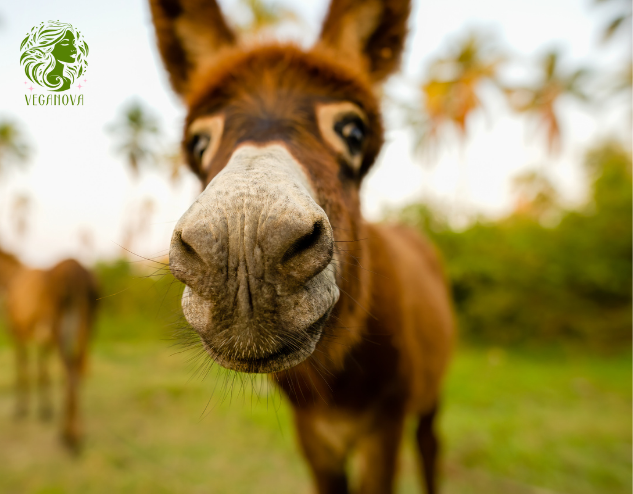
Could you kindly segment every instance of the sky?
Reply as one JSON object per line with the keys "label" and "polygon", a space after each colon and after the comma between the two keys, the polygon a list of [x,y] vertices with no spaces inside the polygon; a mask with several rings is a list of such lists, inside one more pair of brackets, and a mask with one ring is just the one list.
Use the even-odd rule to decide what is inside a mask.
{"label": "sky", "polygon": [[[146,258],[166,254],[173,226],[199,192],[197,181],[188,175],[174,188],[156,173],[148,173],[135,181],[129,174],[108,130],[127,101],[140,98],[160,119],[163,131],[160,142],[166,151],[177,147],[186,110],[171,90],[157,52],[148,7],[142,0],[111,0],[101,3],[70,0],[32,0],[28,2],[4,2],[0,8],[0,118],[13,119],[31,142],[34,150],[25,171],[11,170],[0,176],[0,246],[18,253],[27,264],[44,267],[70,255],[86,262],[119,256],[124,228],[135,227],[142,202],[151,197],[155,206],[143,239],[132,246],[135,253]],[[581,163],[586,147],[611,134],[627,134],[631,129],[623,124],[623,113],[616,103],[604,108],[588,108],[572,101],[561,104],[564,151],[557,157],[548,156],[533,125],[511,114],[495,91],[489,89],[490,112],[472,117],[467,143],[448,142],[434,160],[413,155],[410,134],[387,119],[386,145],[362,189],[363,214],[370,220],[378,220],[385,211],[418,200],[432,201],[454,211],[498,217],[512,211],[512,179],[519,173],[537,167],[546,170],[569,205],[582,203],[585,192]],[[471,29],[494,34],[523,64],[507,68],[506,79],[519,84],[532,82],[535,73],[524,69],[549,47],[560,47],[570,68],[583,64],[600,71],[612,70],[625,53],[627,40],[617,39],[606,48],[598,46],[599,30],[611,16],[608,8],[596,7],[591,0],[442,0],[415,0],[402,72],[387,83],[387,93],[405,101],[415,97],[415,84],[433,58],[445,53],[457,35]],[[32,93],[19,61],[19,45],[30,28],[48,19],[69,22],[81,31],[90,48],[89,65],[82,88],[72,87],[71,94],[84,94],[84,106],[27,107],[24,96]],[[308,45],[315,40],[327,7],[327,0],[294,2],[278,2],[292,7],[304,21],[300,27],[286,27],[282,35]],[[29,226],[23,238],[16,235],[10,206],[20,194],[30,196]],[[228,19],[238,19],[242,13],[236,0],[219,0]],[[45,92],[35,87],[32,92],[39,95]]]}

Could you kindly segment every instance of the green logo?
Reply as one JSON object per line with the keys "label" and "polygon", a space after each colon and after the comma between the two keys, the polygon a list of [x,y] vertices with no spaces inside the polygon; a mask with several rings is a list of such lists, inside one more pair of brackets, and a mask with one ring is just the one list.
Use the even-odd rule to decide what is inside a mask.
{"label": "green logo", "polygon": [[59,92],[69,90],[75,80],[86,73],[87,67],[88,46],[85,42],[82,35],[70,24],[57,21],[49,21],[33,28],[21,44],[20,49],[21,54],[20,63],[24,68],[26,76],[34,83],[50,91]]}

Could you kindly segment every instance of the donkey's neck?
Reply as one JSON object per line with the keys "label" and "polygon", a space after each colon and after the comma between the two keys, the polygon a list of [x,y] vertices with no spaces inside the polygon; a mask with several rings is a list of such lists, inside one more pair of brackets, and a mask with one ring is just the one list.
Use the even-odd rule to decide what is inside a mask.
{"label": "donkey's neck", "polygon": [[375,275],[372,265],[371,225],[366,224],[361,218],[351,231],[351,235],[341,235],[345,240],[338,239],[336,258],[339,272],[337,277],[341,295],[324,330],[320,341],[311,357],[297,366],[274,375],[273,380],[283,388],[290,397],[306,403],[321,399],[329,400],[333,391],[333,383],[341,373],[345,371],[347,361],[362,344],[368,340],[367,330],[368,320],[376,317],[370,312],[371,296]]}

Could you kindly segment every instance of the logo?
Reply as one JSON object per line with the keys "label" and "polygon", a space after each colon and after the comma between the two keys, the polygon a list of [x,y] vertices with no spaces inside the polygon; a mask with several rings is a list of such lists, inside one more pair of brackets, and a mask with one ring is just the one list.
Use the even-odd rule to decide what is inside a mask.
{"label": "logo", "polygon": [[22,42],[20,48],[21,55],[20,62],[29,80],[47,90],[54,92],[68,91],[77,79],[85,75],[88,65],[87,58],[89,49],[82,35],[70,24],[57,21],[49,21],[33,28]]}

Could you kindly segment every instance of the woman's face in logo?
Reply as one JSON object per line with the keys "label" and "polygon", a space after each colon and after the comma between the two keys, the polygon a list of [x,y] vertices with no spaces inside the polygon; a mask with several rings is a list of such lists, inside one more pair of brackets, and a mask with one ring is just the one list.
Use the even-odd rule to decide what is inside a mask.
{"label": "woman's face in logo", "polygon": [[52,52],[52,54],[58,62],[69,63],[76,63],[77,51],[75,43],[75,36],[71,31],[67,31],[63,39],[56,44]]}

